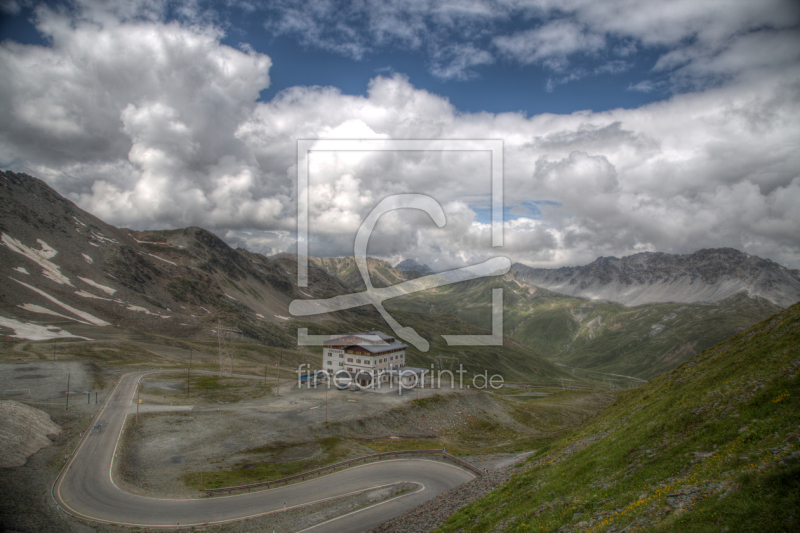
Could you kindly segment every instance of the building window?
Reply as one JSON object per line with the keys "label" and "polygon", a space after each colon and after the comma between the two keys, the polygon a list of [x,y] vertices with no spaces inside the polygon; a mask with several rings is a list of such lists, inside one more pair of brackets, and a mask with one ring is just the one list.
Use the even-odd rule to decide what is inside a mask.
{"label": "building window", "polygon": [[341,353],[339,353],[339,358],[343,358],[343,354]]}
{"label": "building window", "polygon": [[342,367],[343,367],[343,362],[339,362],[339,366]]}
{"label": "building window", "polygon": [[327,365],[332,365],[332,361],[327,361]]}
{"label": "building window", "polygon": [[351,362],[353,362],[353,358],[347,358],[347,362],[353,363]]}
{"label": "building window", "polygon": [[360,361],[362,360],[358,359],[357,358],[356,363],[360,364],[362,362]]}

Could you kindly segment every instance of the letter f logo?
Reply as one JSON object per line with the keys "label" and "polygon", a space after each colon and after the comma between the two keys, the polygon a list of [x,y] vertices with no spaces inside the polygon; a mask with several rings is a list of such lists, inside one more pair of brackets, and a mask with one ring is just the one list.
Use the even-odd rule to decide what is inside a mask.
{"label": "letter f logo", "polygon": [[[440,204],[433,198],[420,194],[398,194],[383,199],[371,212],[359,228],[354,245],[355,260],[367,291],[317,300],[293,300],[288,310],[295,316],[310,316],[372,304],[391,327],[397,336],[424,352],[429,351],[429,343],[412,328],[402,326],[383,307],[384,300],[424,290],[482,277],[503,275],[510,269],[511,263],[507,257],[496,257],[479,264],[430,275],[400,283],[387,288],[375,288],[371,282],[366,261],[368,241],[380,215],[395,209],[418,209],[426,212],[440,228],[446,224],[446,217]],[[502,345],[502,289],[493,289],[493,334],[489,336],[444,336],[449,345]]]}

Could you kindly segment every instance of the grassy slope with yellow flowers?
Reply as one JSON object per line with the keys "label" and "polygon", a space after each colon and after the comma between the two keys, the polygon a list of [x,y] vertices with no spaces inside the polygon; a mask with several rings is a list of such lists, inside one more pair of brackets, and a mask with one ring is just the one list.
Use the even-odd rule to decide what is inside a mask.
{"label": "grassy slope with yellow flowers", "polygon": [[574,433],[537,452],[508,483],[450,517],[440,531],[652,532],[797,531],[800,521],[800,303],[699,354],[696,358],[636,389],[621,392],[615,402]]}

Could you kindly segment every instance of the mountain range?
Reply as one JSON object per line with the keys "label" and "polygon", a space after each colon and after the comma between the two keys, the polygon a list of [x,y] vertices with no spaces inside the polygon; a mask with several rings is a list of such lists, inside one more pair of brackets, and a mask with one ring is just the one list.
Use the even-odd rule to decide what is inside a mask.
{"label": "mountain range", "polygon": [[[307,327],[312,335],[390,328],[370,306],[297,320],[289,312],[289,304],[295,299],[328,298],[366,288],[353,258],[309,258],[309,287],[301,288],[296,285],[296,256],[287,253],[269,257],[230,247],[212,232],[196,227],[172,230],[136,231],[112,226],[75,206],[42,181],[28,175],[0,172],[0,270],[7,280],[0,285],[0,324],[4,333],[35,339],[82,337],[98,338],[97,328],[127,328],[179,338],[207,337],[216,323],[239,327],[245,337],[265,345],[314,351],[297,347],[297,327]],[[409,349],[410,362],[419,366],[432,364],[437,354],[456,357],[472,370],[493,369],[519,379],[570,377],[579,368],[579,378],[596,380],[617,373],[645,380],[669,370],[704,349],[800,300],[800,278],[797,271],[732,249],[714,249],[683,255],[646,253],[620,258],[600,258],[587,266],[537,270],[516,262],[506,275],[461,282],[385,301],[393,316],[433,342],[428,354]],[[495,349],[446,346],[440,334],[488,333],[491,329],[491,288],[504,287],[504,345]],[[430,269],[410,258],[393,267],[386,260],[366,259],[373,285],[385,287],[430,274]]]}
{"label": "mountain range", "polygon": [[554,269],[532,268],[516,262],[512,267],[519,278],[533,285],[562,294],[597,300],[606,300],[633,306],[661,302],[696,303],[718,302],[739,293],[745,293],[754,298],[764,298],[784,308],[800,300],[800,272],[788,269],[769,260],[747,254],[731,248],[700,250],[691,254],[674,254],[644,252],[621,258],[601,257],[588,265]]}
{"label": "mountain range", "polygon": [[[183,339],[210,339],[217,323],[242,330],[242,342],[284,348],[284,353],[305,362],[318,360],[317,347],[297,346],[297,328],[306,327],[310,335],[327,335],[351,331],[392,330],[373,307],[366,306],[329,314],[294,319],[289,312],[289,304],[296,299],[327,298],[353,292],[352,284],[363,283],[352,259],[310,259],[308,287],[297,287],[297,261],[294,255],[280,254],[270,258],[241,249],[233,249],[211,232],[195,227],[174,230],[138,231],[111,226],[74,205],[42,181],[28,175],[0,172],[0,270],[5,280],[0,286],[0,333],[9,337],[33,340],[60,339],[114,339],[117,332],[131,330],[159,336],[165,342],[175,343]],[[431,318],[417,313],[398,312],[394,318],[431,341],[431,349],[427,354],[410,347],[407,358],[412,365],[429,367],[437,355],[457,356],[466,369],[475,372],[501,373],[511,380],[555,380],[568,374],[525,345],[512,339],[489,351],[477,346],[449,348],[440,335],[485,334],[481,329],[452,315]],[[385,262],[368,259],[370,274],[376,287],[414,278],[415,273],[404,273]]]}

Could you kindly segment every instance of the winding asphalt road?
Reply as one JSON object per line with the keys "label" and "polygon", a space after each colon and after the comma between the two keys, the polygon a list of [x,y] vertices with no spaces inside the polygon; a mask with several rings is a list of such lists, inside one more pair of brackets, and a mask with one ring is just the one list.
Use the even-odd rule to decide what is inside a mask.
{"label": "winding asphalt road", "polygon": [[454,465],[425,459],[398,459],[367,464],[299,483],[257,492],[212,498],[172,499],[149,497],[126,493],[115,484],[112,475],[114,458],[126,416],[130,413],[136,383],[142,376],[152,372],[135,372],[123,376],[107,399],[95,422],[101,429],[88,432],[53,485],[52,494],[58,505],[71,514],[94,521],[142,527],[185,527],[239,520],[282,511],[284,506],[288,509],[402,482],[417,484],[417,490],[344,516],[328,521],[306,530],[312,533],[365,531],[443,492],[474,478],[474,474]]}

